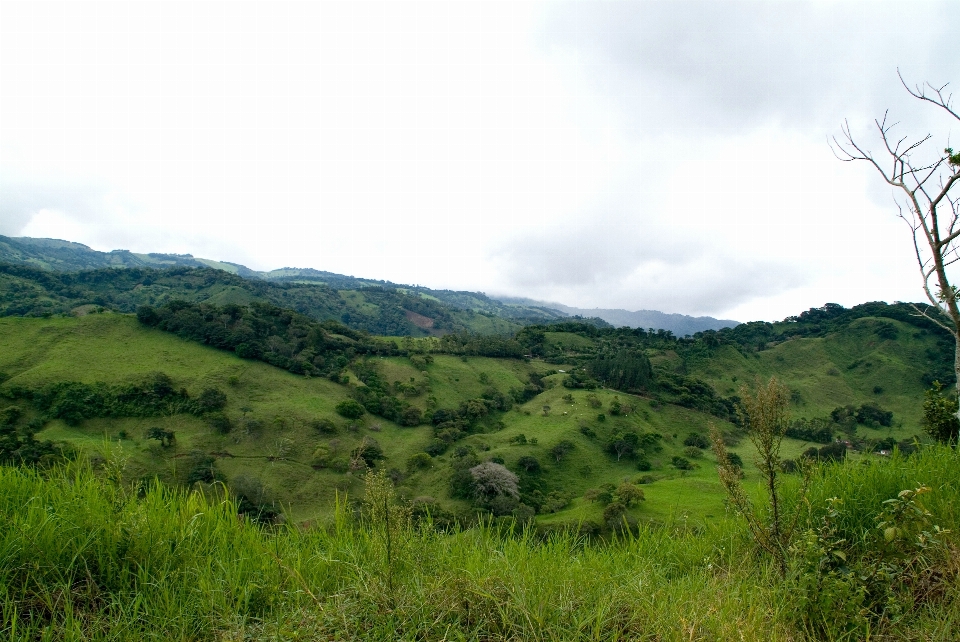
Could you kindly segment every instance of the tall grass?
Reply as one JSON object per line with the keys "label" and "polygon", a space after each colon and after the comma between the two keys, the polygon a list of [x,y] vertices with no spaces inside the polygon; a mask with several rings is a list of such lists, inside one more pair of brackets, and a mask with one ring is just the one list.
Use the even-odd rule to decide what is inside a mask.
{"label": "tall grass", "polygon": [[[679,640],[700,639],[791,640],[803,637],[791,620],[790,595],[782,589],[776,572],[755,555],[741,525],[732,518],[702,529],[650,527],[609,542],[583,540],[570,532],[539,536],[530,530],[517,534],[486,524],[449,535],[426,528],[410,530],[391,560],[393,591],[387,591],[384,551],[375,529],[363,527],[342,504],[328,527],[305,530],[288,527],[265,529],[238,518],[234,502],[156,485],[137,490],[103,478],[81,464],[47,473],[0,467],[0,638],[18,640],[215,640],[294,639],[421,640]],[[943,527],[957,528],[957,457],[949,448],[933,448],[908,458],[822,470],[811,490],[811,505],[828,496],[842,496],[851,509],[850,530],[869,523],[875,504],[920,481],[937,485],[928,503]],[[897,631],[921,640],[948,631],[955,596],[901,624]]]}
{"label": "tall grass", "polygon": [[931,512],[933,523],[956,531],[960,523],[960,451],[947,447],[926,447],[906,457],[896,450],[889,458],[873,456],[841,465],[826,465],[817,469],[808,497],[812,519],[816,519],[826,511],[827,499],[834,497],[842,499],[842,509],[836,525],[842,534],[853,543],[863,543],[868,533],[876,528],[876,518],[883,508],[883,502],[896,496],[902,490],[926,486],[932,490],[922,498],[922,505]]}

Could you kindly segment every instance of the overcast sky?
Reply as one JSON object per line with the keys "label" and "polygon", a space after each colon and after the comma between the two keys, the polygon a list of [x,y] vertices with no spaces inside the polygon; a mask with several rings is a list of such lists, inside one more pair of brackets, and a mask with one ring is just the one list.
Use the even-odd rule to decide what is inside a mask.
{"label": "overcast sky", "polygon": [[933,152],[946,147],[951,124],[907,96],[897,79],[897,67],[910,82],[959,83],[960,4],[953,2],[766,2],[210,2],[0,2],[0,235],[66,238],[98,249],[188,253],[262,268],[307,267],[396,282],[540,298],[582,307],[641,308],[742,320],[778,319],[827,302],[921,300],[921,289],[907,229],[897,218],[891,192],[866,167],[837,162],[826,143],[845,117],[866,138],[872,119],[889,107],[904,134],[935,133]]}

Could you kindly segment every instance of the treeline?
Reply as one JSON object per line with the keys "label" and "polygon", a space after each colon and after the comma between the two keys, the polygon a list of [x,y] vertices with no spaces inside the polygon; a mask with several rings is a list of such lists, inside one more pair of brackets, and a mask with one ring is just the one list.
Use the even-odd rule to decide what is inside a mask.
{"label": "treeline", "polygon": [[[687,344],[710,348],[726,344],[734,345],[744,353],[760,351],[792,338],[821,337],[840,331],[858,319],[869,317],[894,320],[913,326],[922,334],[929,334],[937,338],[938,346],[928,351],[927,356],[930,362],[923,381],[928,387],[933,381],[949,382],[956,381],[953,366],[953,340],[946,330],[924,316],[920,312],[936,317],[939,313],[931,306],[924,304],[869,302],[848,309],[838,304],[829,303],[819,308],[812,308],[796,316],[788,317],[780,322],[752,322],[721,330],[698,333]],[[879,321],[873,330],[879,340],[896,340],[900,331],[894,323]]]}
{"label": "treeline", "polygon": [[161,372],[154,372],[138,381],[124,384],[112,385],[103,382],[89,383],[74,381],[61,381],[33,389],[21,386],[11,386],[5,390],[5,394],[12,399],[24,400],[32,404],[40,414],[34,425],[38,428],[48,421],[60,419],[69,425],[77,425],[87,419],[107,417],[153,417],[186,414],[203,415],[221,410],[226,402],[226,395],[217,388],[207,388],[193,399],[184,388],[177,388],[169,376]]}
{"label": "treeline", "polygon": [[[868,402],[856,407],[852,405],[838,406],[828,416],[809,419],[795,419],[785,431],[787,437],[824,444],[830,444],[838,434],[844,434],[849,440],[854,440],[858,426],[876,429],[893,426],[893,412],[884,409],[874,402]],[[882,448],[886,442],[874,439],[875,444]]]}
{"label": "treeline", "polygon": [[30,465],[39,463],[56,457],[58,453],[53,443],[49,441],[36,439],[35,435],[42,426],[37,422],[25,421],[25,414],[19,406],[9,405],[0,409],[0,464],[23,464]]}
{"label": "treeline", "polygon": [[229,305],[220,306],[182,301],[172,301],[160,307],[142,306],[137,310],[137,318],[142,324],[176,334],[182,338],[234,352],[242,358],[260,360],[296,374],[329,376],[339,382],[341,372],[356,356],[369,354],[390,355],[399,353],[395,344],[374,338],[363,332],[355,331],[336,321],[319,322],[291,310],[263,303],[253,303],[247,306]]}
{"label": "treeline", "polygon": [[[685,345],[697,343],[692,339],[678,339],[666,330],[651,330],[624,328],[605,328],[581,322],[569,321],[552,324],[528,326],[517,332],[515,339],[528,354],[541,355],[546,361],[573,363],[577,365],[565,378],[564,385],[569,388],[593,389],[601,386],[633,394],[642,394],[652,397],[656,403],[669,403],[708,413],[732,422],[736,421],[735,409],[737,397],[723,397],[716,392],[711,385],[695,377],[660,368],[653,368],[645,352],[650,349],[681,351]],[[592,340],[594,347],[580,347],[577,354],[560,353],[547,340],[547,332],[563,332],[575,334]]]}
{"label": "treeline", "polygon": [[21,264],[0,264],[0,316],[44,316],[67,314],[80,305],[93,305],[121,312],[133,312],[141,305],[161,306],[170,301],[181,300],[197,303],[229,293],[229,299],[266,303],[293,310],[316,320],[336,320],[354,329],[374,334],[396,336],[425,334],[406,318],[409,311],[431,318],[435,330],[458,331],[466,328],[454,317],[452,309],[442,303],[394,288],[369,286],[356,290],[353,298],[340,296],[340,291],[320,283],[279,282],[249,279],[211,268],[174,267],[162,269],[144,268],[106,268],[76,272],[52,272]]}

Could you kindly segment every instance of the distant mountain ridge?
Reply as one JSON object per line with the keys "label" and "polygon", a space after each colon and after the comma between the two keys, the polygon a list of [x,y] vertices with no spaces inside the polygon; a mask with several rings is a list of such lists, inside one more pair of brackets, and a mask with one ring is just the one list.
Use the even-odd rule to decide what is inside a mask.
{"label": "distant mountain ridge", "polygon": [[623,309],[604,309],[598,308],[590,309],[578,308],[554,302],[545,302],[519,297],[497,297],[501,302],[531,306],[538,306],[557,310],[573,316],[592,317],[600,318],[615,327],[649,328],[670,330],[675,335],[681,337],[708,330],[718,330],[739,325],[739,321],[703,316],[697,317],[674,313],[666,313],[654,310],[644,310],[630,311]]}
{"label": "distant mountain ridge", "polygon": [[479,292],[439,290],[393,283],[389,281],[361,278],[308,268],[286,267],[269,271],[257,271],[240,264],[196,257],[190,254],[137,253],[124,249],[101,253],[83,244],[63,240],[25,237],[8,237],[0,235],[0,262],[24,264],[47,271],[70,272],[108,268],[151,268],[158,269],[174,267],[213,268],[247,279],[279,283],[323,285],[338,291],[360,290],[364,288],[379,287],[432,299],[454,308],[520,322],[548,322],[573,317],[601,320],[617,327],[651,328],[668,330],[677,336],[691,335],[704,330],[714,330],[739,325],[736,321],[667,313],[651,310],[630,311],[619,309],[587,309],[519,297],[492,297]]}

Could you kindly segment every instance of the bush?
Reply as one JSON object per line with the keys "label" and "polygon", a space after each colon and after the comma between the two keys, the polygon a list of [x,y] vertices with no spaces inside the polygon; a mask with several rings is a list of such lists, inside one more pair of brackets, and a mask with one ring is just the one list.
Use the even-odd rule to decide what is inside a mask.
{"label": "bush", "polygon": [[701,459],[703,456],[703,450],[697,447],[693,446],[686,446],[683,451],[685,456],[691,459]]}
{"label": "bush", "polygon": [[422,414],[419,408],[414,407],[410,407],[402,412],[399,422],[401,426],[416,426],[422,424]]}
{"label": "bush", "polygon": [[241,473],[230,482],[230,487],[234,495],[238,500],[238,512],[249,516],[257,522],[271,522],[278,513],[274,508],[272,498],[268,490],[259,478]]}
{"label": "bush", "polygon": [[218,434],[227,434],[232,430],[233,426],[232,422],[227,415],[222,412],[212,412],[207,414],[205,418],[209,426]]}
{"label": "bush", "polygon": [[806,450],[802,455],[804,458],[813,459],[823,462],[843,461],[846,456],[846,444],[843,442],[834,442],[820,448],[812,447]]}
{"label": "bush", "polygon": [[516,475],[502,465],[491,462],[485,462],[469,469],[469,473],[473,481],[474,496],[479,505],[489,506],[491,502],[498,498],[509,498],[515,500],[519,500],[519,481]]}
{"label": "bush", "polygon": [[699,433],[690,432],[683,442],[683,446],[694,447],[702,450],[710,447],[710,443],[707,437]]}
{"label": "bush", "polygon": [[527,455],[520,458],[517,463],[517,466],[528,473],[539,473],[541,470],[541,466],[539,462],[535,457]]}
{"label": "bush", "polygon": [[373,467],[377,461],[384,458],[383,450],[379,443],[373,437],[364,437],[362,441],[352,453],[352,460],[357,461],[362,461],[368,466]]}
{"label": "bush", "polygon": [[624,504],[618,501],[613,501],[604,508],[603,514],[603,518],[609,527],[613,528],[619,525],[622,520],[627,508]]}
{"label": "bush", "polygon": [[671,461],[672,465],[679,470],[694,470],[694,464],[684,457],[680,456],[674,456]]}
{"label": "bush", "polygon": [[410,456],[407,460],[406,464],[408,472],[413,472],[417,470],[423,470],[432,466],[432,459],[428,453],[424,452],[420,452]]}
{"label": "bush", "polygon": [[311,467],[319,469],[327,467],[331,464],[332,458],[331,450],[326,445],[319,445],[313,452],[310,463]]}
{"label": "bush", "polygon": [[319,433],[327,435],[337,434],[338,430],[333,421],[325,418],[319,418],[311,421],[310,424],[311,428]]}
{"label": "bush", "polygon": [[336,412],[345,418],[354,420],[360,418],[365,413],[365,409],[361,404],[354,400],[344,400],[337,404],[335,408]]}
{"label": "bush", "polygon": [[643,490],[631,483],[624,482],[616,488],[615,495],[617,501],[628,507],[646,500]]}
{"label": "bush", "polygon": [[213,457],[208,455],[202,451],[191,451],[188,464],[189,470],[186,479],[186,484],[189,485],[200,482],[205,483],[212,483],[216,480],[217,474],[215,468],[215,461]]}
{"label": "bush", "polygon": [[945,444],[956,444],[960,435],[960,423],[956,416],[958,400],[942,395],[943,385],[938,381],[934,381],[932,388],[925,393],[925,399],[923,405],[923,414],[921,422],[924,431],[938,442]]}
{"label": "bush", "polygon": [[225,393],[221,390],[217,388],[205,388],[197,398],[196,403],[201,413],[207,413],[221,410],[225,407],[227,400]]}

